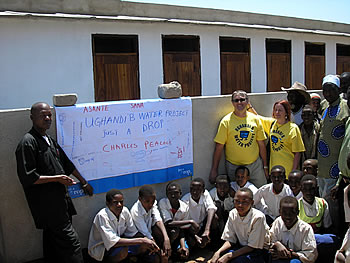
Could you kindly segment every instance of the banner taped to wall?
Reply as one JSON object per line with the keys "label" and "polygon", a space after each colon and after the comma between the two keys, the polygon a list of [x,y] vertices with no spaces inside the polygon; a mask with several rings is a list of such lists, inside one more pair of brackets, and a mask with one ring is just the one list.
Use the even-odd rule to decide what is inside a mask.
{"label": "banner taped to wall", "polygon": [[[105,192],[112,188],[122,189],[149,184],[159,183],[191,176],[193,172],[192,111],[192,103],[190,98],[179,98],[181,99],[164,100],[160,99],[110,102],[82,104],[66,107],[56,107],[57,141],[82,175],[94,188],[95,193]],[[78,197],[84,195],[82,187],[78,184],[68,188],[71,197]]]}

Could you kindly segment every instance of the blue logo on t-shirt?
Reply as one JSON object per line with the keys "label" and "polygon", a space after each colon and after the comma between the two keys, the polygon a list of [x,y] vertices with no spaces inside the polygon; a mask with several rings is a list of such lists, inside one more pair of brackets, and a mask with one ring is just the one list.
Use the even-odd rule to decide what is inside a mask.
{"label": "blue logo on t-shirt", "polygon": [[240,131],[240,138],[246,140],[247,140],[247,139],[249,135],[249,131]]}

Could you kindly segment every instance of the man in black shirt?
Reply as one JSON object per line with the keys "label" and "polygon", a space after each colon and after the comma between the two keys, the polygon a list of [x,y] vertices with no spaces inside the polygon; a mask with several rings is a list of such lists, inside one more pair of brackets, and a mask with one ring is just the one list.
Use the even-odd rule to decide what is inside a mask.
{"label": "man in black shirt", "polygon": [[33,125],[32,129],[25,135],[16,148],[17,172],[25,193],[27,201],[33,217],[35,224],[38,229],[43,229],[43,243],[44,257],[46,262],[66,262],[68,263],[83,262],[79,238],[73,227],[71,222],[72,216],[76,214],[72,201],[67,192],[67,186],[75,184],[75,181],[68,176],[72,174],[78,179],[83,186],[84,191],[91,196],[93,193],[93,189],[77,170],[74,165],[68,158],[60,146],[45,132],[50,128],[52,120],[52,115],[50,107],[47,103],[40,102],[32,105],[30,118],[31,118]]}

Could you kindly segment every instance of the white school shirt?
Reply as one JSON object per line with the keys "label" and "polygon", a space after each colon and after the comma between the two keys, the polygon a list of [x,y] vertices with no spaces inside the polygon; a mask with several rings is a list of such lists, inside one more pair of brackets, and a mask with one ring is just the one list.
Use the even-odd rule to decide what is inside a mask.
{"label": "white school shirt", "polygon": [[[302,198],[301,201],[303,202],[305,214],[309,217],[316,217],[319,210],[318,204],[315,199],[312,205],[311,205]],[[322,220],[322,224],[324,228],[329,228],[332,224],[331,215],[330,217],[329,211],[329,207],[327,202],[324,198],[323,200],[325,205],[325,209],[324,214]]]}
{"label": "white school shirt", "polygon": [[258,190],[256,186],[250,182],[248,180],[245,185],[242,187],[241,187],[236,183],[238,182],[231,182],[231,186],[234,191],[237,192],[239,189],[244,188],[249,188],[253,193],[254,196],[257,191]]}
{"label": "white school shirt", "polygon": [[288,196],[294,196],[292,191],[288,185],[284,184],[282,191],[278,194],[273,193],[273,185],[271,182],[270,184],[264,185],[258,189],[257,193],[254,196],[254,204],[255,206],[259,205],[260,202],[261,204],[261,199],[264,199],[265,203],[265,205],[262,209],[261,211],[266,215],[268,215],[274,219],[279,216],[279,211],[280,201],[283,197]]}
{"label": "white school shirt", "polygon": [[269,228],[266,222],[264,214],[255,208],[251,208],[247,215],[243,218],[240,217],[237,209],[231,210],[222,235],[221,239],[234,243],[238,242],[242,246],[249,246],[257,249],[268,248],[269,244]]}
{"label": "white school shirt", "polygon": [[184,201],[189,207],[189,218],[193,220],[200,225],[201,225],[204,220],[206,217],[209,209],[213,209],[215,212],[217,209],[208,191],[206,189],[203,194],[202,194],[198,203],[193,200],[190,193],[188,193],[182,197],[182,201]]}
{"label": "white school shirt", "polygon": [[179,200],[180,205],[178,210],[177,210],[175,214],[173,214],[171,210],[172,208],[170,202],[168,198],[164,198],[159,201],[159,210],[163,219],[164,222],[173,221],[171,220],[178,221],[187,220],[189,215],[189,209],[187,204],[181,200]]}
{"label": "white school shirt", "polygon": [[281,217],[278,217],[273,223],[270,230],[271,244],[272,244],[278,241],[282,243],[282,244],[295,252],[299,255],[300,259],[303,263],[312,263],[316,260],[318,255],[316,242],[313,230],[311,226],[307,223],[299,219],[292,228],[288,230],[285,225]]}
{"label": "white school shirt", "polygon": [[135,236],[138,231],[135,226],[128,208],[124,206],[120,215],[118,219],[109,208],[104,208],[99,211],[94,218],[92,227],[90,231],[89,237],[88,248],[88,252],[90,256],[99,261],[103,260],[105,249],[107,251],[120,241],[121,236],[130,237]]}
{"label": "white school shirt", "polygon": [[147,212],[144,208],[141,202],[138,200],[133,206],[131,209],[131,215],[135,225],[139,232],[141,233],[145,236],[150,239],[153,239],[152,234],[152,226],[154,226],[156,222],[161,221],[162,221],[157,205],[157,201],[155,201],[155,202],[151,209]]}
{"label": "white school shirt", "polygon": [[300,200],[303,196],[302,192],[300,191],[297,196],[294,196],[294,193],[293,196],[298,200]]}
{"label": "white school shirt", "polygon": [[234,200],[228,193],[228,197],[225,198],[224,201],[220,200],[220,199],[217,194],[217,188],[215,187],[209,191],[210,195],[214,203],[216,202],[220,202],[221,206],[225,208],[223,209],[226,211],[231,211],[234,207]]}
{"label": "white school shirt", "polygon": [[345,263],[350,263],[350,228],[349,228],[346,233],[343,240],[341,248],[336,252],[334,263],[340,263],[340,261],[336,260],[337,256],[337,255],[340,251],[344,254],[346,258]]}

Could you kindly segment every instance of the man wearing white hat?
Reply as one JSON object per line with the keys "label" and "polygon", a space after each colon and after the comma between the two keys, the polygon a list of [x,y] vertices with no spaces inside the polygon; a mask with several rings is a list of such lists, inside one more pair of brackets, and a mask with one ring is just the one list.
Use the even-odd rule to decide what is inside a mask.
{"label": "man wearing white hat", "polygon": [[320,197],[325,198],[330,205],[330,211],[333,222],[337,222],[336,218],[337,214],[337,203],[330,198],[331,190],[336,184],[339,174],[338,159],[341,146],[345,132],[345,124],[349,116],[349,110],[345,101],[340,96],[340,79],[334,75],[328,75],[323,78],[322,86],[323,94],[326,101],[322,109],[320,126],[321,124],[320,135],[318,145],[318,174]]}
{"label": "man wearing white hat", "polygon": [[305,90],[307,90],[306,86],[301,83],[296,81],[290,88],[287,88],[281,87],[282,90],[287,92],[287,97],[288,101],[291,106],[292,114],[292,121],[298,125],[300,125],[302,122],[301,114],[304,106],[307,104],[309,104],[311,99],[309,93]]}

